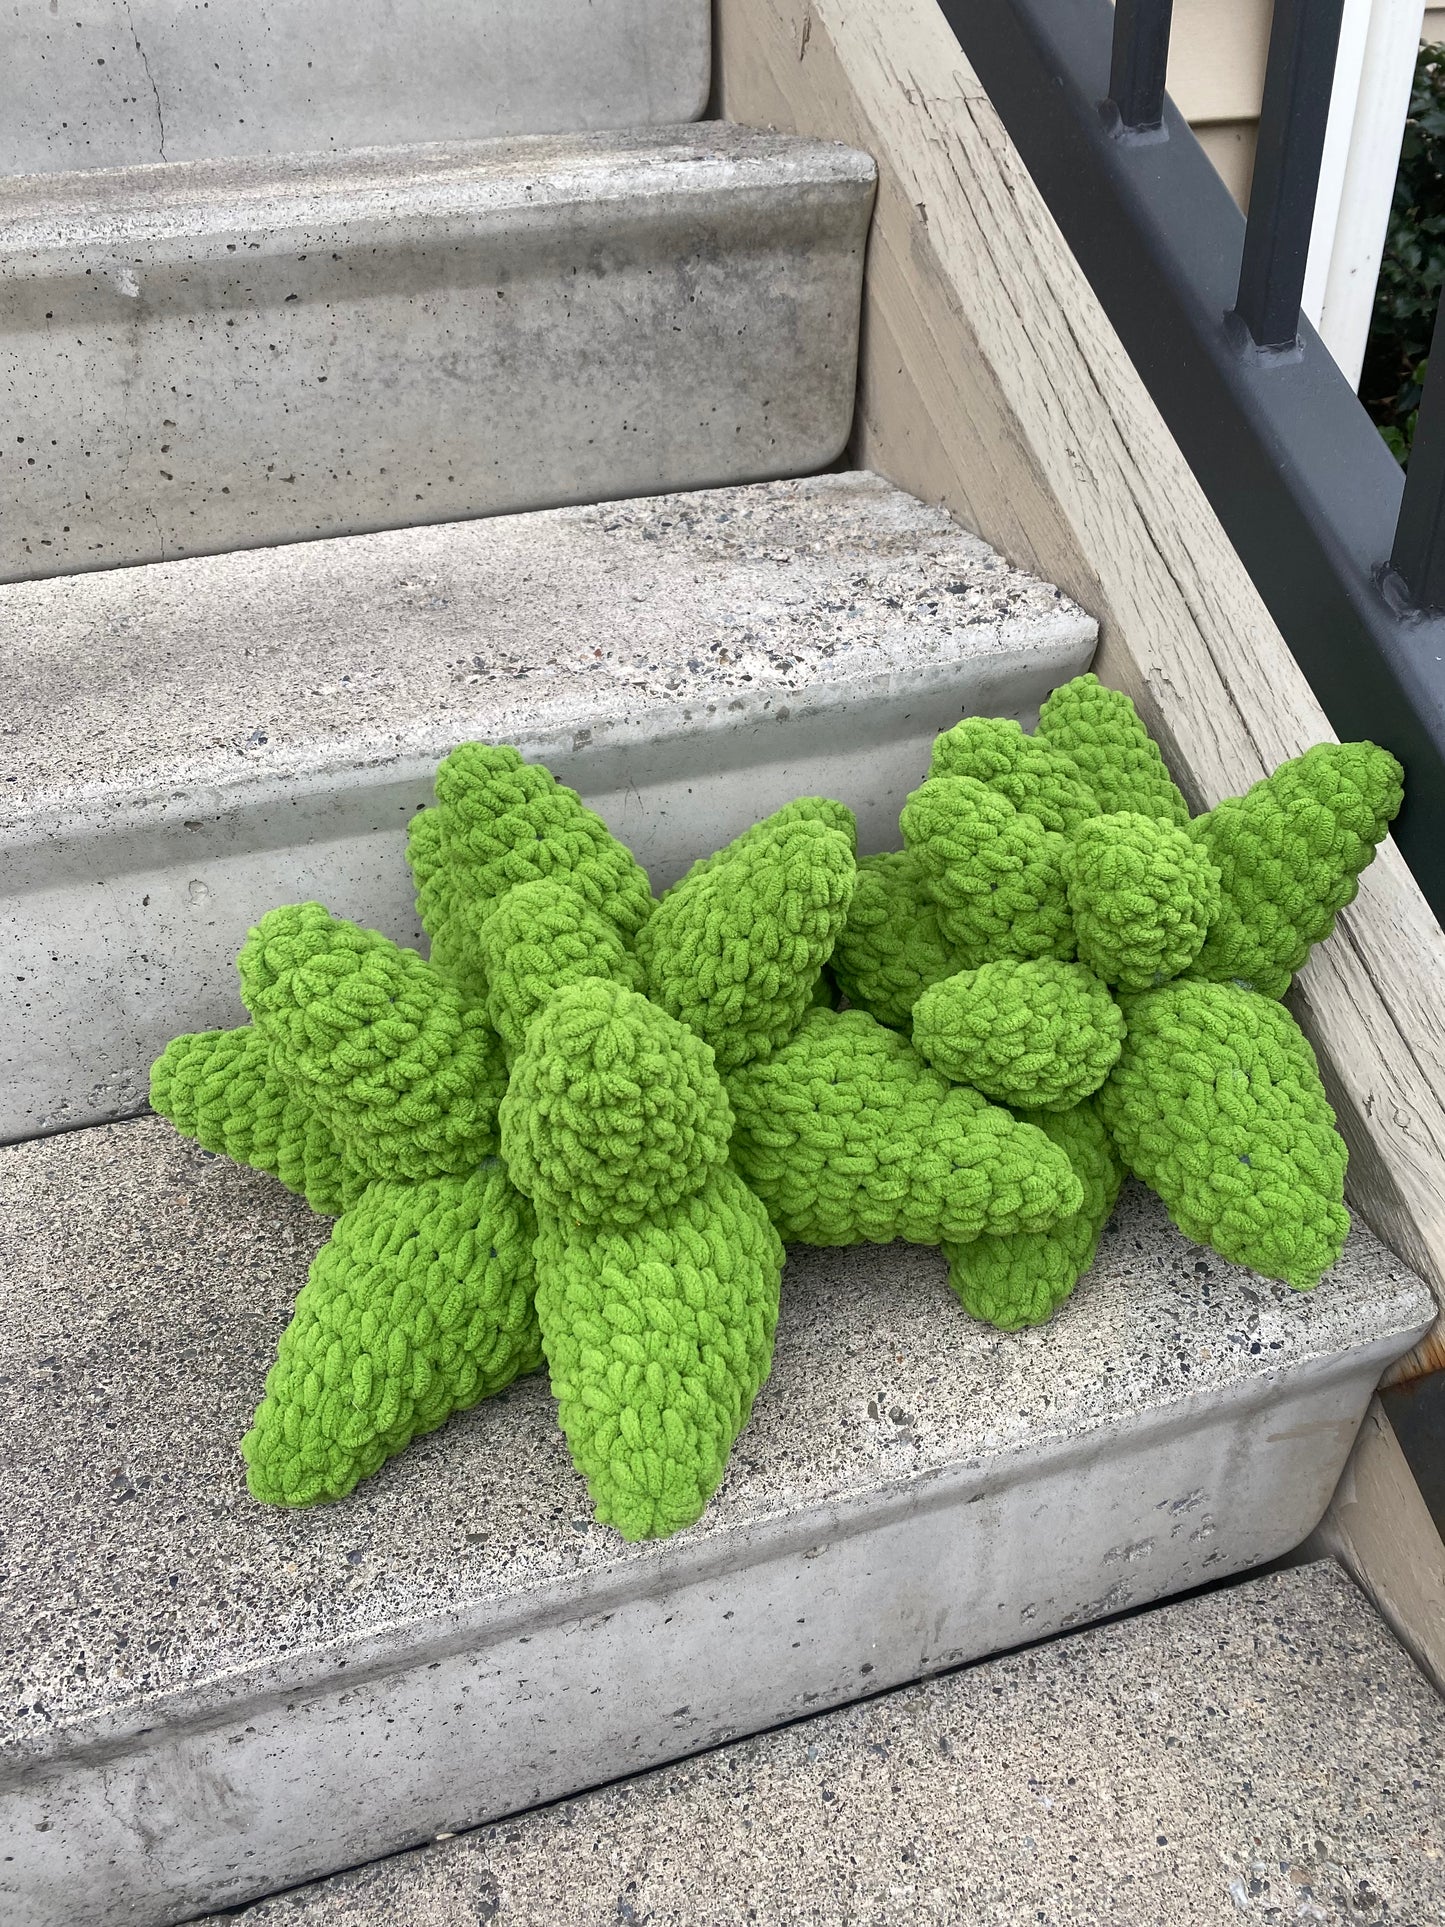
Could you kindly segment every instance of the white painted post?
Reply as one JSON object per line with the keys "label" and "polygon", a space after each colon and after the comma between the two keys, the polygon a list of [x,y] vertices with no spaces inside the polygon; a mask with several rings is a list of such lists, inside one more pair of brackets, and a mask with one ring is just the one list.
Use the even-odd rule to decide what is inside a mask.
{"label": "white painted post", "polygon": [[1423,16],[1421,0],[1347,0],[1304,296],[1304,309],[1352,384],[1358,384],[1368,335]]}

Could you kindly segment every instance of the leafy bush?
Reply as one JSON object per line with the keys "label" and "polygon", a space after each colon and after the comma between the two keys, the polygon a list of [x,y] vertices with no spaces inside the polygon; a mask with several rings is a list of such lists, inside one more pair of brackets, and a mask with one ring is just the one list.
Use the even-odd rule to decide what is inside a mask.
{"label": "leafy bush", "polygon": [[1445,44],[1429,44],[1420,49],[1359,393],[1398,460],[1408,463],[1437,305],[1445,278]]}

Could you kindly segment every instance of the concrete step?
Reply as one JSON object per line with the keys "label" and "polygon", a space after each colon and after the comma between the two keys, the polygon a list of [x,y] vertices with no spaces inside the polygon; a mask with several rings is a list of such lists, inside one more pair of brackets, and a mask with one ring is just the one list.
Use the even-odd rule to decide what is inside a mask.
{"label": "concrete step", "polygon": [[700,116],[710,88],[710,22],[705,0],[486,0],[486,5],[394,0],[313,0],[310,5],[196,7],[187,0],[68,0],[64,9],[12,4],[4,8],[5,61],[0,73],[0,174],[26,174],[234,157],[345,150],[354,147],[674,123]]}
{"label": "concrete step", "polygon": [[450,143],[235,161],[201,161],[0,180],[0,386],[6,417],[0,488],[0,581],[468,516],[813,471],[837,457],[851,425],[863,242],[875,183],[871,159],[835,144],[711,124],[657,130]]}
{"label": "concrete step", "polygon": [[593,1927],[604,1921],[692,1927],[698,1922],[936,1924],[1048,1922],[1049,1927],[1236,1927],[1254,1920],[1347,1923],[1439,1920],[1445,1855],[1445,1707],[1336,1566],[1328,1561],[1211,1593],[830,1714],[264,1902],[238,1916],[251,1927],[453,1927],[494,1920],[512,1927]]}
{"label": "concrete step", "polygon": [[[1430,1293],[1363,1229],[1316,1293],[1293,1295],[1183,1242],[1146,1194],[1127,1190],[1094,1272],[1050,1328],[1007,1336],[969,1321],[947,1290],[938,1253],[914,1248],[794,1252],[785,1278],[775,1368],[706,1518],[670,1542],[631,1546],[593,1523],[539,1376],[423,1438],[344,1502],[316,1511],[270,1512],[246,1496],[236,1447],[323,1224],[270,1181],[205,1155],[152,1118],[30,1141],[1,1151],[0,1510],[7,1541],[0,1599],[0,1915],[9,1927],[150,1927],[273,1891],[1250,1568],[1297,1544],[1324,1510],[1376,1379],[1434,1318]],[[1303,1785],[1319,1779],[1312,1732],[1295,1727],[1283,1744]],[[1247,1662],[1234,1673],[1235,1700],[1258,1693]],[[699,1905],[692,1920],[739,1918]]]}
{"label": "concrete step", "polygon": [[1088,666],[1095,624],[1056,591],[1013,569],[947,518],[870,475],[848,475],[411,530],[22,585],[0,590],[0,671],[6,691],[0,808],[0,941],[13,961],[0,988],[0,1137],[15,1138],[143,1108],[149,1062],[175,1032],[241,1021],[233,959],[249,924],[274,903],[313,897],[405,941],[420,941],[403,854],[404,825],[429,792],[436,761],[462,739],[514,740],[582,790],[637,851],[659,887],[761,814],[798,794],[833,792],[857,808],[867,848],[895,845],[898,807],[925,770],[931,736],[964,712],[1029,716],[1051,687]]}

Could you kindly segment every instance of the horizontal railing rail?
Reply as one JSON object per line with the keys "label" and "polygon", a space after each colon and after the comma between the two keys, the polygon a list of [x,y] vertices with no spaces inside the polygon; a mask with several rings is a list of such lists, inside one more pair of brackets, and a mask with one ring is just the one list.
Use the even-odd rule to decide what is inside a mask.
{"label": "horizontal railing rail", "polygon": [[1445,920],[1445,343],[1439,326],[1406,479],[1300,305],[1331,92],[1343,0],[1275,0],[1248,223],[1164,90],[1172,0],[994,0],[938,0],[943,11],[1161,412],[1339,736],[1381,741],[1406,764],[1407,800],[1395,833],[1436,915]]}

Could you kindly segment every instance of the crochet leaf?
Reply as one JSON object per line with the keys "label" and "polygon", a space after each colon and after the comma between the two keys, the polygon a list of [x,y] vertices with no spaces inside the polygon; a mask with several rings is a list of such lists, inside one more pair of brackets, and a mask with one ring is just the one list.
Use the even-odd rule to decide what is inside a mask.
{"label": "crochet leaf", "polygon": [[1080,1209],[1045,1231],[1019,1231],[1004,1236],[986,1234],[965,1244],[944,1243],[943,1252],[949,1263],[949,1283],[970,1315],[1008,1331],[1046,1322],[1070,1295],[1094,1261],[1100,1236],[1113,1211],[1122,1179],[1121,1163],[1094,1101],[1086,1101],[1065,1112],[1021,1111],[1019,1120],[1036,1125],[1067,1156],[1084,1192]]}
{"label": "crochet leaf", "polygon": [[1161,753],[1140,720],[1132,700],[1121,692],[1104,687],[1092,673],[1082,675],[1057,688],[1042,705],[1037,735],[1071,757],[1090,787],[1103,813],[1134,812],[1179,828],[1189,823],[1189,807],[1166,770]]}
{"label": "crochet leaf", "polygon": [[481,927],[480,947],[487,984],[486,1011],[510,1053],[520,1050],[531,1023],[558,989],[590,979],[607,979],[639,990],[642,978],[641,966],[625,944],[616,926],[593,910],[568,878],[546,878],[516,887],[503,896]]}
{"label": "crochet leaf", "polygon": [[1065,880],[1080,955],[1104,980],[1128,991],[1153,987],[1183,973],[1196,958],[1220,906],[1220,875],[1204,846],[1183,829],[1137,812],[1104,815],[1082,826],[1065,854]]}
{"label": "crochet leaf", "polygon": [[575,1464],[587,1481],[599,1522],[613,1525],[629,1540],[666,1536],[696,1521],[720,1482],[732,1445],[770,1368],[784,1252],[758,1200],[724,1167],[665,1215],[626,1226],[569,1229],[543,1215],[537,1243],[537,1306],[558,1414]]}
{"label": "crochet leaf", "polygon": [[1339,1257],[1350,1222],[1342,1201],[1346,1158],[1309,1044],[1282,1005],[1234,986],[1186,979],[1123,999],[1128,1031],[1123,1053],[1097,1101],[1127,1167],[1157,1192],[1185,1236],[1213,1247],[1225,1259],[1301,1289],[1312,1287]]}
{"label": "crochet leaf", "polygon": [[969,961],[948,944],[917,857],[906,851],[866,857],[858,861],[856,885],[847,919],[831,959],[832,973],[850,1004],[862,1008],[890,1027],[907,1032],[915,1004],[925,989],[963,967]]}
{"label": "crochet leaf", "polygon": [[970,777],[982,782],[1006,798],[1018,810],[1029,813],[1050,830],[1072,835],[1082,823],[1099,813],[1099,804],[1081,771],[1065,750],[1044,738],[1027,735],[1016,721],[970,716],[937,737],[933,746],[929,777]]}
{"label": "crochet leaf", "polygon": [[838,832],[847,839],[850,849],[856,856],[857,828],[853,811],[842,803],[825,797],[811,796],[794,799],[752,825],[729,843],[695,861],[671,889],[677,889],[714,869],[721,863],[732,861],[737,851],[758,842],[771,840],[773,832],[802,823],[812,823]]}
{"label": "crochet leaf", "polygon": [[322,1215],[335,1216],[358,1198],[370,1178],[363,1166],[348,1157],[315,1110],[273,1067],[269,1042],[250,1025],[176,1037],[152,1066],[150,1080],[151,1108],[207,1150],[273,1176]]}
{"label": "crochet leaf", "polygon": [[342,1497],[415,1438],[540,1365],[542,1353],[533,1304],[533,1215],[493,1157],[478,1174],[408,1183],[377,1180],[341,1218],[312,1265],[266,1381],[264,1396],[241,1447],[250,1489],[263,1502],[296,1507]]}
{"label": "crochet leaf", "polygon": [[1193,824],[1192,831],[1222,875],[1221,907],[1194,967],[1194,974],[1215,981],[1233,981],[1270,997],[1282,997],[1313,944],[1330,936],[1337,913],[1357,895],[1359,874],[1369,863],[1402,802],[1402,770],[1393,755],[1369,742],[1318,745],[1256,784],[1243,797],[1226,800]]}
{"label": "crochet leaf", "polygon": [[713,1046],[721,1071],[766,1056],[794,1034],[811,1003],[818,977],[846,920],[855,884],[856,866],[848,836],[819,820],[801,820],[759,826],[728,846],[710,866],[694,870],[666,893],[636,942],[652,999]]}
{"label": "crochet leaf", "polygon": [[496,1115],[506,1076],[499,1042],[482,1011],[466,1005],[435,967],[376,932],[364,930],[311,903],[272,910],[249,934],[239,960],[243,1003],[271,1047],[273,1064],[306,1098],[347,1153],[376,1176],[419,1177],[466,1171],[497,1148]]}
{"label": "crochet leaf", "polygon": [[1075,941],[1063,880],[1065,837],[1044,827],[1036,817],[1016,810],[1006,797],[974,777],[930,778],[908,798],[900,817],[905,842],[925,874],[945,939],[956,951],[982,960],[1003,957],[1068,959],[1074,955]]}
{"label": "crochet leaf", "polygon": [[1069,1109],[1100,1086],[1121,1053],[1125,1021],[1106,986],[1083,964],[1002,959],[943,980],[924,993],[914,1010],[913,1042],[920,1055],[944,1076],[1010,1106],[1056,1111]]}
{"label": "crochet leaf", "polygon": [[987,1230],[1042,1229],[1080,1208],[1081,1190],[1065,1156],[1038,1131],[1017,1121],[972,1090],[950,1085],[899,1036],[862,1011],[811,1013],[796,1037],[770,1060],[735,1071],[726,1082],[736,1118],[732,1162],[762,1200],[784,1240],[828,1246],[901,1239],[924,1244],[972,1238]]}
{"label": "crochet leaf", "polygon": [[449,970],[460,970],[473,995],[485,976],[476,937],[496,901],[513,887],[542,878],[567,877],[589,905],[630,940],[650,914],[653,900],[646,873],[598,815],[540,765],[524,763],[515,747],[469,743],[453,751],[437,769],[435,809],[417,813],[409,828],[408,856],[417,886],[417,910],[433,944],[433,959]]}
{"label": "crochet leaf", "polygon": [[708,1045],[641,995],[613,982],[590,980],[559,990],[532,1024],[501,1106],[501,1146],[513,1179],[540,1209],[570,1224],[632,1224],[672,1207],[726,1160],[732,1115]]}

